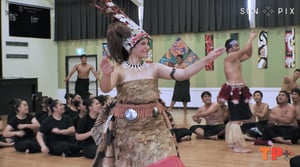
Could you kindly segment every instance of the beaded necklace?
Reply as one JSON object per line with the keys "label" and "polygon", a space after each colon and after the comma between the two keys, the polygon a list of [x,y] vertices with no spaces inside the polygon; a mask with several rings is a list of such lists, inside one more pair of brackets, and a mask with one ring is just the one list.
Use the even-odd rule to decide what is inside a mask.
{"label": "beaded necklace", "polygon": [[122,66],[126,68],[130,68],[136,70],[141,70],[145,68],[146,66],[146,65],[143,60],[140,64],[133,64],[128,61],[124,61],[122,64]]}

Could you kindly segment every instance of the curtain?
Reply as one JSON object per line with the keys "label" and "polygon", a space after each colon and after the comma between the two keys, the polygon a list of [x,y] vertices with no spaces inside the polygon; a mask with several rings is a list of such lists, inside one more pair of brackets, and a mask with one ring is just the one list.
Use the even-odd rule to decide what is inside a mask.
{"label": "curtain", "polygon": [[146,31],[151,34],[164,34],[183,33],[196,32],[217,31],[233,29],[240,29],[249,28],[249,22],[248,15],[244,15],[240,14],[240,8],[247,8],[247,0],[144,0],[144,11],[143,26]]}
{"label": "curtain", "polygon": [[[55,0],[55,41],[71,40],[88,39],[93,39],[102,38],[106,36],[107,27],[111,23],[112,19],[106,15],[102,14],[91,4],[92,0]],[[129,0],[114,0],[113,2],[119,6],[132,20],[138,23],[138,7],[133,3]]]}
{"label": "curtain", "polygon": [[256,3],[257,14],[256,15],[256,26],[263,27],[268,27],[287,26],[300,25],[300,1],[298,0],[257,0]]}

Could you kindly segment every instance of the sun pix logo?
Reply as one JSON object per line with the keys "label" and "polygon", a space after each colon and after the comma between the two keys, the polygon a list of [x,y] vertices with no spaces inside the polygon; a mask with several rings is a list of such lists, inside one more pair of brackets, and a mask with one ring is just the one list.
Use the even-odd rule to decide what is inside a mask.
{"label": "sun pix logo", "polygon": [[295,155],[293,151],[287,146],[283,147],[285,148],[277,147],[260,147],[260,149],[259,149],[262,154],[262,160],[268,160],[268,155],[272,154],[271,155],[271,160],[277,160],[277,158],[282,157],[286,160],[288,161],[290,159]]}
{"label": "sun pix logo", "polygon": [[272,7],[268,5],[266,6],[265,7],[261,9],[261,8],[252,7],[244,8],[240,8],[240,14],[242,15],[249,14],[247,15],[252,14],[257,14],[262,13],[266,15],[266,16],[270,16],[275,14],[280,15],[295,15],[295,8],[283,8],[279,7],[276,9],[277,8],[272,8]]}

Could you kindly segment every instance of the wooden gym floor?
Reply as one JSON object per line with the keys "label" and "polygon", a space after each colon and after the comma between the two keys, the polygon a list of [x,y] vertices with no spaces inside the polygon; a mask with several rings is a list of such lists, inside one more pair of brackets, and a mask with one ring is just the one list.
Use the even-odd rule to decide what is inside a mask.
{"label": "wooden gym floor", "polygon": [[[186,167],[289,167],[289,161],[285,159],[285,156],[280,156],[275,160],[271,160],[271,152],[268,153],[268,160],[263,160],[260,150],[261,146],[255,146],[250,143],[252,142],[247,142],[248,146],[252,148],[253,152],[251,153],[234,153],[229,150],[227,145],[224,140],[220,140],[214,141],[215,140],[196,139],[194,134],[191,141],[185,141],[178,144],[181,157]],[[45,155],[40,153],[34,154],[28,154],[15,152],[14,148],[10,147],[8,148],[0,148],[0,167],[70,167],[86,167],[91,166],[92,160],[81,157],[77,158],[66,158],[57,156]],[[178,127],[189,127],[194,124],[191,117],[195,112],[195,110],[189,110],[187,114],[184,114],[182,110],[177,109],[172,112],[172,114],[177,123]],[[300,155],[300,145],[284,145],[275,143],[273,148],[282,149],[283,151],[288,150],[292,152],[296,155]]]}

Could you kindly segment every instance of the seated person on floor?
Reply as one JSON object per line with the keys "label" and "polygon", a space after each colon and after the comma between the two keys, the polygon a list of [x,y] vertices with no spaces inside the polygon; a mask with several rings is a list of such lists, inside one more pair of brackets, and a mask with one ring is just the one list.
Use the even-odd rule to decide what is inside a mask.
{"label": "seated person on floor", "polygon": [[166,112],[166,113],[169,119],[172,126],[172,131],[174,132],[176,139],[177,142],[186,141],[192,140],[191,139],[192,132],[189,129],[185,128],[177,128],[176,125],[175,121],[171,113],[167,111]]}
{"label": "seated person on floor", "polygon": [[4,128],[3,136],[7,138],[14,138],[15,145],[14,143],[15,150],[19,152],[34,153],[40,152],[40,147],[35,138],[36,132],[40,126],[38,120],[29,113],[29,108],[28,104],[25,100],[19,99],[15,99],[15,103],[14,108],[17,114],[10,119],[5,129]]}
{"label": "seated person on floor", "polygon": [[83,153],[83,156],[87,158],[94,158],[96,153],[97,147],[97,146],[92,136],[92,129],[94,126],[97,117],[99,112],[101,112],[103,105],[104,107],[104,102],[100,103],[97,98],[92,98],[90,99],[86,99],[85,102],[87,113],[83,118],[80,118],[76,129],[76,134],[75,134],[77,142],[78,141],[80,141],[81,148]]}
{"label": "seated person on floor", "polygon": [[249,104],[252,114],[251,118],[247,120],[242,120],[241,127],[242,133],[243,133],[246,140],[255,140],[256,136],[259,135],[255,130],[256,128],[257,130],[257,119],[256,115],[254,115],[252,107],[254,105],[250,104]]}
{"label": "seated person on floor", "polygon": [[39,106],[35,114],[35,116],[39,123],[41,124],[43,120],[49,116],[50,114],[51,116],[51,113],[48,108],[49,108],[48,103],[48,98],[47,96],[43,96],[38,99]]}
{"label": "seated person on floor", "polygon": [[[168,117],[172,127],[172,129],[171,129],[175,136],[176,137],[176,141],[179,142],[183,141],[187,141],[191,140],[191,137],[192,133],[189,129],[185,128],[178,128],[176,125],[176,123],[171,113],[166,110],[167,111],[165,111]],[[165,102],[161,99],[159,99],[159,101],[165,108],[166,106]]]}
{"label": "seated person on floor", "polygon": [[294,105],[296,112],[296,116],[298,127],[300,127],[300,90],[299,88],[295,88],[291,90],[291,92],[292,104]]}
{"label": "seated person on floor", "polygon": [[195,115],[192,116],[192,118],[195,122],[200,123],[201,118],[205,118],[206,125],[194,125],[190,127],[190,131],[191,131],[197,135],[197,138],[201,138],[214,139],[216,140],[220,138],[224,138],[225,126],[223,119],[223,111],[220,106],[219,103],[212,103],[211,98],[211,93],[207,91],[204,91],[201,95],[202,100],[204,104],[203,106],[199,107]]}
{"label": "seated person on floor", "polygon": [[263,136],[265,128],[266,127],[268,126],[269,115],[270,111],[269,106],[267,103],[262,102],[263,94],[261,91],[258,90],[253,92],[253,97],[256,103],[251,106],[251,110],[252,110],[254,115],[257,117],[258,121],[256,124],[256,127],[255,127],[250,131],[249,136],[251,138],[246,138],[249,140],[253,139],[254,140],[259,138],[263,138]]}
{"label": "seated person on floor", "polygon": [[75,129],[77,125],[80,118],[79,116],[80,112],[75,104],[75,103],[79,104],[78,103],[83,100],[82,99],[80,95],[78,94],[73,95],[75,96],[71,95],[70,98],[71,96],[71,102],[69,106],[65,108],[64,116],[65,115],[66,115],[70,116],[73,122],[73,124],[75,127]]}
{"label": "seated person on floor", "polygon": [[298,136],[298,128],[296,118],[296,114],[295,107],[291,104],[290,103],[290,94],[286,91],[280,91],[279,94],[276,99],[278,105],[272,108],[270,113],[269,126],[265,128],[265,134],[268,139],[271,139],[276,142],[286,144],[295,144],[297,141],[299,137]]}
{"label": "seated person on floor", "polygon": [[49,109],[53,113],[42,122],[39,130],[36,136],[38,142],[41,148],[41,152],[45,154],[57,155],[65,157],[76,157],[81,156],[81,149],[79,143],[75,139],[74,134],[75,136],[75,128],[72,119],[69,115],[63,114],[65,112],[64,108],[64,104],[60,101],[49,98]]}

